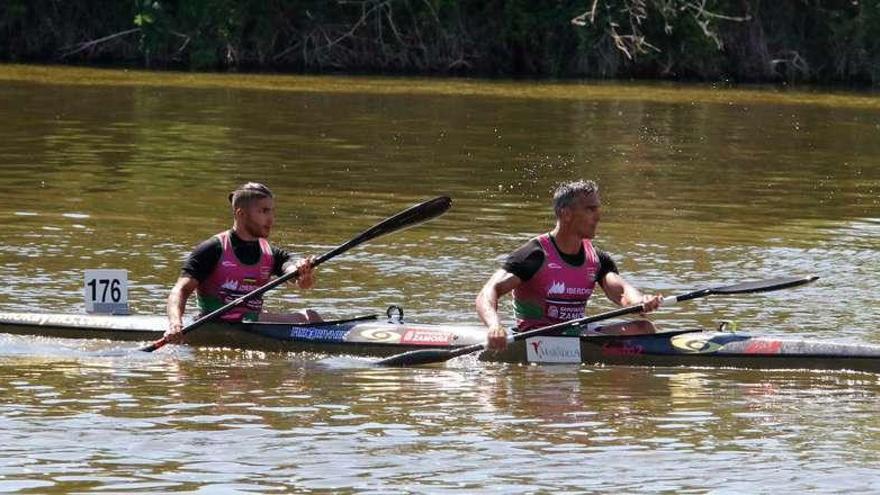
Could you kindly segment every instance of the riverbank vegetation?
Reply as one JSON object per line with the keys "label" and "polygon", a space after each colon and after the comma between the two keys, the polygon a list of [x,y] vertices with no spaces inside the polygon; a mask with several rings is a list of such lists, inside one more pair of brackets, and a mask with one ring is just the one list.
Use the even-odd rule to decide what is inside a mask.
{"label": "riverbank vegetation", "polygon": [[0,60],[18,62],[116,65],[185,70],[385,73],[554,78],[579,77],[608,78],[645,78],[872,85],[880,85],[880,2],[854,1],[829,4],[799,0],[537,0],[82,0],[73,3],[50,0],[8,0],[0,3]]}

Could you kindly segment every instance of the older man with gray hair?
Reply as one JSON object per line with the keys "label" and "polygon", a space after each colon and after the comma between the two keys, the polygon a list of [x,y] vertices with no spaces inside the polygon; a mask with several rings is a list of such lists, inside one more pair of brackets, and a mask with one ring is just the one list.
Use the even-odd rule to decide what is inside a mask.
{"label": "older man with gray hair", "polygon": [[[631,285],[620,275],[616,265],[608,254],[595,248],[592,243],[601,215],[601,207],[598,185],[592,181],[577,181],[559,185],[554,194],[556,225],[552,231],[533,238],[509,255],[500,268],[488,280],[476,298],[476,309],[483,323],[489,328],[488,341],[490,350],[503,350],[506,346],[507,329],[500,323],[498,312],[498,300],[506,294],[512,292],[518,331],[524,331],[584,317],[586,304],[597,283],[611,301],[622,306],[643,304],[647,312],[657,309],[661,303],[662,295],[647,296]],[[616,334],[654,332],[654,327],[649,321],[641,320],[607,325],[595,328],[603,333]]]}

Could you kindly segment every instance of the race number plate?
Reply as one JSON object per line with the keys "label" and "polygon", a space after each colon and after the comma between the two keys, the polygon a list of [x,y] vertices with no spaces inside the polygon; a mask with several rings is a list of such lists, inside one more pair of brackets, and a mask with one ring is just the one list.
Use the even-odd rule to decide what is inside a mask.
{"label": "race number plate", "polygon": [[86,310],[89,313],[114,314],[129,314],[127,295],[128,296],[127,270],[115,270],[99,269],[97,270],[86,270],[84,280],[84,295]]}

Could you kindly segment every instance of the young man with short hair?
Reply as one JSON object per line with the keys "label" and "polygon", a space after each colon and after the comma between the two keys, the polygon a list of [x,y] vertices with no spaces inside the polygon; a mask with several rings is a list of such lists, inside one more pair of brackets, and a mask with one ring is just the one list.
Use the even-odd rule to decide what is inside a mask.
{"label": "young man with short hair", "polygon": [[[271,278],[295,270],[300,270],[296,283],[302,289],[310,289],[315,283],[313,265],[314,257],[294,260],[289,252],[269,246],[268,238],[274,223],[275,209],[273,194],[265,185],[251,182],[242,185],[229,195],[233,216],[233,225],[231,229],[215,235],[195,248],[185,261],[181,274],[169,296],[167,306],[169,325],[165,335],[172,341],[178,341],[187,300],[195,291],[201,314],[207,314],[266,284]],[[258,320],[298,322],[320,321],[320,316],[312,310],[286,315],[270,315],[262,313],[263,297],[255,297],[235,307],[218,318],[223,321],[238,322],[245,320]]]}

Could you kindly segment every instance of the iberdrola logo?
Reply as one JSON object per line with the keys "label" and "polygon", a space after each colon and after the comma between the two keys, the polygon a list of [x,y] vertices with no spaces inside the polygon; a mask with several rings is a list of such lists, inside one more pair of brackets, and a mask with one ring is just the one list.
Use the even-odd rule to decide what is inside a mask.
{"label": "iberdrola logo", "polygon": [[548,294],[565,294],[566,290],[566,286],[565,286],[564,282],[560,282],[554,281],[551,285],[548,290]]}

